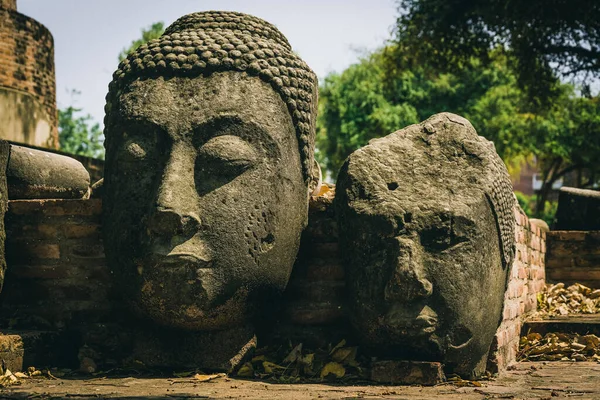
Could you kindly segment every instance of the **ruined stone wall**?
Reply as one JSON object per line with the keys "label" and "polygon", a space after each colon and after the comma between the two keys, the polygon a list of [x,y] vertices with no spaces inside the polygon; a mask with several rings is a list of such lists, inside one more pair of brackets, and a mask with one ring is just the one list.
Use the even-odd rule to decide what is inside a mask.
{"label": "ruined stone wall", "polygon": [[[101,236],[101,200],[24,200],[10,201],[6,219],[8,267],[4,291],[0,296],[0,319],[16,328],[65,328],[112,321],[112,315],[120,306],[111,293],[110,274],[104,257]],[[320,198],[311,200],[308,226],[303,235],[300,253],[287,289],[279,322],[273,330],[273,334],[293,341],[297,338],[314,345],[322,345],[337,339],[351,339],[344,308],[344,270],[339,258],[337,228],[331,205],[331,198]],[[490,359],[490,369],[502,371],[515,360],[523,318],[536,308],[536,294],[543,288],[545,281],[544,263],[545,245],[545,233],[529,221],[520,208],[515,208],[517,249],[506,292],[503,320],[498,330]]]}
{"label": "ruined stone wall", "polygon": [[600,231],[552,231],[548,233],[547,242],[546,273],[548,281],[556,283],[563,282],[567,285],[579,283],[592,288],[600,288]]}
{"label": "ruined stone wall", "polygon": [[83,323],[108,320],[112,307],[110,293],[110,276],[105,260],[100,231],[101,215],[101,200],[14,200],[9,202],[9,209],[6,215],[6,253],[8,269],[4,289],[0,296],[2,318],[14,327],[45,329],[50,328],[63,328]]}
{"label": "ruined stone wall", "polygon": [[492,348],[488,369],[495,372],[505,370],[507,366],[516,361],[516,358],[523,321],[528,314],[536,310],[537,304],[537,293],[541,292],[545,284],[545,269],[546,233],[537,225],[531,222],[519,206],[515,206],[516,228],[516,250],[515,259],[509,274],[501,325],[498,330]]}
{"label": "ruined stone wall", "polygon": [[46,147],[56,148],[58,144],[57,116],[55,90],[54,44],[52,35],[43,25],[32,19],[17,12],[15,0],[1,0],[0,7],[0,138]]}

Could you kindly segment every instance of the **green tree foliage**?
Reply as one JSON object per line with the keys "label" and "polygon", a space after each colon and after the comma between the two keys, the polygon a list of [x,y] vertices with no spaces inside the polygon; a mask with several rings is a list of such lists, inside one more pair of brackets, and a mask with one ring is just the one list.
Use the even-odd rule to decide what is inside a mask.
{"label": "green tree foliage", "polygon": [[369,139],[382,136],[404,126],[418,122],[418,115],[414,106],[404,102],[391,103],[386,97],[384,87],[384,72],[381,54],[377,53],[357,64],[351,66],[341,74],[329,74],[319,89],[319,109],[317,125],[317,159],[331,173],[336,174],[344,160],[351,152],[366,144]]}
{"label": "green tree foliage", "polygon": [[319,159],[332,173],[336,173],[346,157],[353,151],[366,144],[369,139],[382,136],[411,124],[417,123],[438,112],[449,111],[465,116],[494,143],[502,157],[512,163],[520,163],[530,152],[519,133],[527,118],[522,109],[522,93],[515,84],[515,78],[508,67],[506,58],[499,52],[494,56],[495,60],[492,66],[485,66],[475,58],[456,74],[440,73],[430,68],[418,67],[408,68],[408,60],[405,65],[395,64],[391,65],[388,56],[394,49],[386,48],[373,54],[339,74],[329,74],[320,88],[320,111],[318,119],[317,143],[320,150]]}
{"label": "green tree foliage", "polygon": [[58,124],[60,150],[69,153],[104,159],[103,134],[99,124],[93,122],[91,114],[81,115],[81,109],[70,106],[58,111],[59,117],[59,126]]}
{"label": "green tree foliage", "polygon": [[544,179],[541,195],[536,198],[541,211],[552,183],[570,171],[579,171],[585,179],[581,186],[591,185],[597,181],[599,165],[594,161],[600,157],[600,111],[598,99],[577,96],[573,86],[564,84],[557,85],[557,93],[552,103],[544,108],[532,108],[527,95],[519,86],[509,58],[502,50],[490,51],[488,64],[472,58],[454,73],[443,73],[430,66],[416,66],[409,56],[399,62],[397,57],[388,57],[396,51],[388,48],[374,53],[341,73],[327,76],[320,90],[320,111],[317,127],[318,159],[334,177],[344,160],[351,152],[364,145],[372,138],[383,136],[410,124],[419,122],[436,113],[445,111],[457,113],[469,119],[480,134],[493,141],[498,152],[513,173],[517,173],[523,162],[536,158]]}
{"label": "green tree foliage", "polygon": [[135,50],[140,46],[145,43],[153,39],[159,38],[163,34],[165,29],[163,22],[156,22],[148,27],[141,30],[142,36],[138,39],[132,41],[129,47],[123,49],[119,55],[119,61],[124,60],[127,56],[127,55]]}
{"label": "green tree foliage", "polygon": [[543,220],[551,227],[555,221],[555,217],[558,206],[558,201],[545,201],[543,207],[539,208],[540,212],[535,211],[538,206],[538,197],[536,194],[528,196],[518,191],[514,191],[518,202],[521,207],[526,214],[531,217],[535,217]]}
{"label": "green tree foliage", "polygon": [[579,76],[583,78],[600,78],[600,3],[596,0],[531,0],[525,1],[503,0],[398,0],[400,15],[396,23],[395,38],[399,57],[409,52],[420,62],[425,62],[435,67],[452,71],[459,70],[474,57],[489,63],[489,50],[500,46],[514,56],[514,65],[521,87],[527,88],[530,99],[545,99],[554,94],[558,81],[556,77]]}

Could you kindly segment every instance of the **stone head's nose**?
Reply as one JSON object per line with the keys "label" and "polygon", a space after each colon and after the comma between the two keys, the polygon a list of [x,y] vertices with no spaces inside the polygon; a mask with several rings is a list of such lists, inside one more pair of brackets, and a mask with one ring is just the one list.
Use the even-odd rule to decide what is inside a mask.
{"label": "stone head's nose", "polygon": [[176,142],[173,147],[159,183],[155,204],[147,222],[147,226],[150,232],[162,236],[175,235],[186,235],[195,233],[201,226],[198,203],[198,194],[195,189],[194,176],[194,153],[187,148],[185,143]]}
{"label": "stone head's nose", "polygon": [[392,268],[391,274],[384,291],[385,301],[404,301],[408,302],[422,299],[431,296],[433,292],[433,284],[426,278],[419,245],[410,239],[402,238],[397,238],[398,244],[398,255]]}
{"label": "stone head's nose", "polygon": [[199,229],[201,222],[199,217],[194,215],[191,213],[185,213],[172,209],[165,209],[158,206],[148,220],[147,226],[148,230],[155,234],[162,236],[169,235],[189,235],[194,233]]}

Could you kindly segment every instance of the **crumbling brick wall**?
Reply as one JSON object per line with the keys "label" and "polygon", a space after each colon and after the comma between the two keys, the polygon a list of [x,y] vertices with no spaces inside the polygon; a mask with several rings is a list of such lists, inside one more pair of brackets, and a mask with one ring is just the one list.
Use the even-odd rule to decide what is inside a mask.
{"label": "crumbling brick wall", "polygon": [[59,329],[83,323],[109,320],[113,305],[110,294],[110,274],[106,265],[101,236],[101,200],[14,200],[9,202],[9,209],[6,215],[6,254],[8,267],[4,290],[0,295],[1,313],[5,322],[17,328],[44,328]]}
{"label": "crumbling brick wall", "polygon": [[526,316],[537,309],[537,293],[541,292],[545,284],[545,269],[546,233],[537,225],[531,222],[520,207],[516,205],[515,209],[516,227],[516,252],[514,261],[509,274],[502,319],[493,344],[488,369],[495,372],[505,370],[507,366],[516,361],[522,325]]}
{"label": "crumbling brick wall", "polygon": [[34,97],[44,108],[51,123],[51,131],[49,147],[58,147],[58,139],[54,53],[54,45],[52,36],[48,29],[38,22],[16,11],[16,0],[1,0],[0,7],[0,87],[6,88],[26,93]]}
{"label": "crumbling brick wall", "polygon": [[567,285],[578,283],[585,285],[592,288],[600,288],[600,231],[552,231],[548,233],[547,243],[546,272],[548,281],[553,282],[563,282]]}

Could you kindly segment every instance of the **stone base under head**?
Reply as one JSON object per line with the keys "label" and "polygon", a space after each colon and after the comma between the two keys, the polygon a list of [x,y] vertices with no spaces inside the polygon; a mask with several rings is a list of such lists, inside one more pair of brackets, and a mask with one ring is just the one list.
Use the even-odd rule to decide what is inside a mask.
{"label": "stone base under head", "polygon": [[196,369],[208,371],[230,372],[237,368],[256,347],[257,342],[253,327],[240,327],[235,329],[222,331],[190,332],[179,332],[151,330],[132,330],[132,341],[133,347],[130,356],[130,360],[141,363],[147,368],[169,368]]}
{"label": "stone base under head", "polygon": [[507,170],[491,143],[478,135],[468,121],[456,115],[444,113],[435,115],[419,125],[414,125],[371,142],[349,156],[338,177],[335,203],[339,227],[340,249],[344,262],[351,320],[365,347],[373,354],[386,358],[442,362],[447,370],[469,377],[478,377],[484,372],[490,345],[500,322],[508,271],[514,255],[514,198]]}

